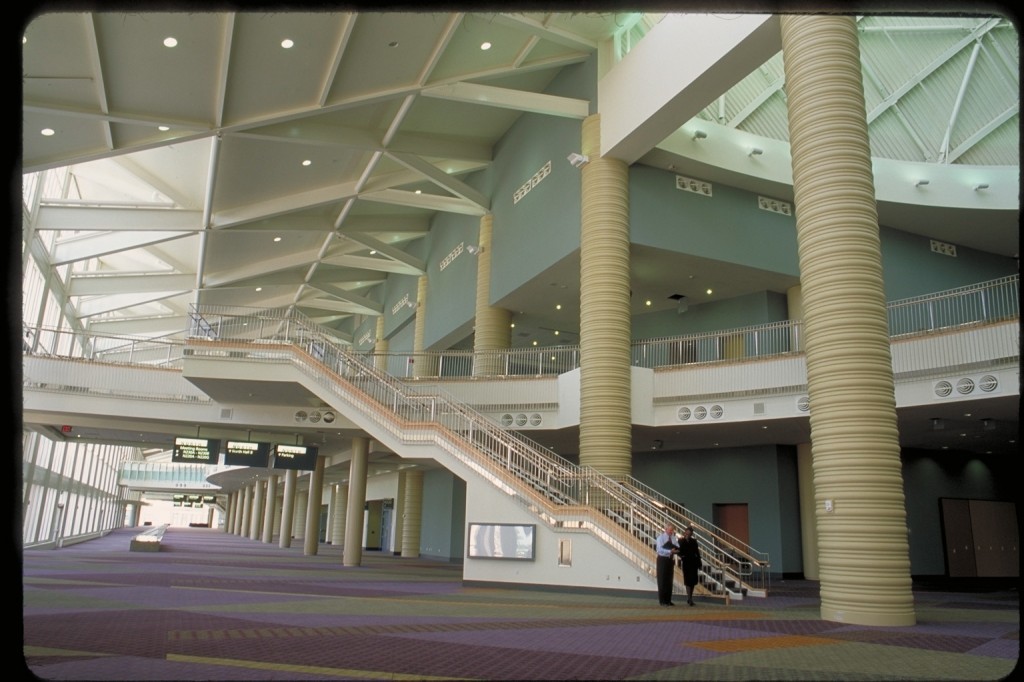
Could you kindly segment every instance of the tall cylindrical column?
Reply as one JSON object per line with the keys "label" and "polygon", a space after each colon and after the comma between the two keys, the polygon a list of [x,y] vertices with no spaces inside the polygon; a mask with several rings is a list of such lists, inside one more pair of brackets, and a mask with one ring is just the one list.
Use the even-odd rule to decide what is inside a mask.
{"label": "tall cylindrical column", "polygon": [[299,487],[296,488],[295,503],[295,510],[293,518],[292,532],[294,539],[304,541],[306,537],[306,511],[309,498],[309,490]]}
{"label": "tall cylindrical column", "polygon": [[600,157],[600,115],[591,115],[582,124],[582,153],[591,160],[582,167],[580,278],[581,295],[580,304],[580,464],[592,467],[613,478],[630,476],[632,469],[631,439],[630,296],[630,248],[628,202],[628,165],[620,160]]}
{"label": "tall cylindrical column", "polygon": [[249,538],[253,540],[260,540],[263,505],[264,484],[262,480],[257,479],[254,484],[253,488],[254,490],[251,514]]}
{"label": "tall cylindrical column", "polygon": [[242,499],[241,522],[241,526],[239,534],[243,537],[248,537],[251,520],[251,512],[252,484],[242,487]]}
{"label": "tall cylindrical column", "polygon": [[856,25],[853,16],[784,15],[781,24],[792,155],[798,249],[800,263],[821,586],[821,612],[823,619],[866,625],[911,625],[915,623],[900,455],[877,218]]}
{"label": "tall cylindrical column", "polygon": [[286,470],[284,478],[284,488],[282,508],[280,523],[279,543],[279,547],[283,548],[287,548],[291,546],[293,520],[297,479],[297,472],[294,470]]}
{"label": "tall cylindrical column", "polygon": [[277,487],[279,476],[276,474],[271,474],[268,479],[264,513],[262,542],[267,543],[271,543],[274,529],[273,523],[276,504],[277,506]]}
{"label": "tall cylindrical column", "polygon": [[403,503],[403,529],[401,541],[401,556],[414,558],[419,557],[422,521],[423,470],[417,469],[412,469],[405,472],[405,483]]}
{"label": "tall cylindrical column", "polygon": [[377,318],[376,329],[376,340],[374,350],[374,368],[381,371],[387,371],[387,355],[389,348],[389,343],[387,338],[385,338],[384,320],[383,315]]}
{"label": "tall cylindrical column", "polygon": [[322,505],[324,472],[326,458],[322,456],[317,456],[315,466],[309,478],[308,500],[305,517],[305,533],[304,556],[312,556],[318,554],[319,538],[320,514]]}
{"label": "tall cylindrical column", "polygon": [[366,480],[369,446],[369,439],[365,437],[355,437],[353,441],[352,457],[350,463],[348,504],[343,559],[343,566],[359,566],[361,562],[363,537],[364,510],[366,491]]}
{"label": "tall cylindrical column", "polygon": [[438,373],[438,356],[425,354],[425,331],[428,290],[428,278],[424,276],[419,276],[417,286],[417,304],[414,322],[414,362],[411,373],[415,377],[436,377]]}
{"label": "tall cylindrical column", "polygon": [[334,522],[332,532],[332,545],[343,548],[346,528],[346,522],[348,499],[348,483],[341,483],[336,486],[337,490],[337,494],[334,515]]}
{"label": "tall cylindrical column", "polygon": [[477,254],[477,281],[475,307],[474,353],[473,376],[492,376],[506,374],[503,359],[504,355],[501,351],[507,350],[511,344],[511,312],[507,310],[490,305],[490,290],[493,222],[493,215],[489,213],[480,218],[479,239],[479,250]]}

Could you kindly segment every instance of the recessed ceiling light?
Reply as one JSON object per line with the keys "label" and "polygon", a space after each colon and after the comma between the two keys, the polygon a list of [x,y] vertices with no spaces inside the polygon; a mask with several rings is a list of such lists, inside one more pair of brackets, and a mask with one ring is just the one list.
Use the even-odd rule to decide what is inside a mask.
{"label": "recessed ceiling light", "polygon": [[169,126],[165,125],[158,125],[158,130],[165,132],[169,130]]}
{"label": "recessed ceiling light", "polygon": [[713,290],[710,288],[709,287],[706,291],[707,296],[708,295],[712,295],[713,294]]}
{"label": "recessed ceiling light", "polygon": [[370,255],[376,255],[378,251],[370,249]]}
{"label": "recessed ceiling light", "polygon": [[302,165],[307,167],[311,165],[312,161],[308,159],[302,161]]}
{"label": "recessed ceiling light", "polygon": [[486,41],[481,44],[480,49],[485,51],[490,49],[492,47],[492,43],[488,41]]}
{"label": "recessed ceiling light", "polygon": [[555,310],[560,310],[561,308],[561,304],[556,304],[555,308],[557,309]]}
{"label": "recessed ceiling light", "polygon": [[279,236],[273,238],[274,243],[279,242],[283,239]]}
{"label": "recessed ceiling light", "polygon": [[534,346],[538,345],[538,343],[535,339],[532,343],[533,347]]}
{"label": "recessed ceiling light", "polygon": [[171,48],[176,46],[179,42],[173,37],[168,37],[164,39],[163,44],[166,47]]}
{"label": "recessed ceiling light", "polygon": [[393,48],[398,46],[398,41],[390,41],[387,46]]}
{"label": "recessed ceiling light", "polygon": [[557,330],[555,330],[554,333],[554,335],[558,336],[561,333]]}
{"label": "recessed ceiling light", "polygon": [[422,193],[422,190],[418,190],[417,188],[414,193],[418,195]]}
{"label": "recessed ceiling light", "polygon": [[281,47],[285,49],[288,49],[294,46],[294,41],[290,39],[284,39],[281,43]]}
{"label": "recessed ceiling light", "polygon": [[652,301],[648,299],[648,300],[645,301],[645,305],[647,306],[651,306],[652,305]]}
{"label": "recessed ceiling light", "polygon": [[262,287],[256,287],[255,291],[257,292],[261,292],[262,291]]}
{"label": "recessed ceiling light", "polygon": [[51,136],[55,134],[55,131],[51,128],[45,128],[41,130],[41,134],[44,136]]}

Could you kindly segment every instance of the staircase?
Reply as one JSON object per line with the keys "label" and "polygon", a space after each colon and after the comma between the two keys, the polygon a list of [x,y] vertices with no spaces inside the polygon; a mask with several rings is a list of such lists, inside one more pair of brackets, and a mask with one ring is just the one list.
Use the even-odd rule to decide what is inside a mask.
{"label": "staircase", "polygon": [[189,357],[286,365],[299,371],[300,381],[323,400],[401,456],[414,457],[419,445],[440,449],[454,466],[472,471],[515,499],[542,523],[561,531],[590,533],[654,581],[655,570],[654,539],[669,522],[678,528],[692,526],[701,548],[704,567],[696,592],[728,601],[767,595],[769,559],[635,479],[614,480],[589,467],[577,466],[517,432],[506,430],[487,418],[435,389],[425,393],[374,366],[372,358],[351,352],[335,341],[313,322],[294,312],[204,306],[192,311],[192,323],[185,350],[187,375]]}

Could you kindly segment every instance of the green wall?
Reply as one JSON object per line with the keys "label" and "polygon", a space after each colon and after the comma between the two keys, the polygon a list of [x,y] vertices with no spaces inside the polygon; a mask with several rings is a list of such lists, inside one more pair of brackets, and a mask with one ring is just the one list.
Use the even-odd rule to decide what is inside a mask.
{"label": "green wall", "polygon": [[465,483],[445,469],[426,470],[424,476],[422,506],[421,555],[448,560],[454,562],[461,562],[464,556],[465,532]]}
{"label": "green wall", "polygon": [[907,450],[903,454],[903,476],[910,544],[911,574],[917,576],[941,576],[946,574],[943,534],[940,510],[940,497],[984,500],[1015,501],[1019,495],[1017,484],[1019,479],[1014,462],[1007,462],[992,458],[944,452],[940,454],[926,451]]}
{"label": "green wall", "polygon": [[672,310],[637,315],[632,318],[632,339],[646,339],[695,333],[716,331],[786,320],[788,307],[785,294],[767,291],[762,291],[725,300],[689,306],[686,312],[682,313]]}
{"label": "green wall", "polygon": [[803,573],[799,533],[799,512],[794,491],[796,487],[796,448],[770,445],[743,448],[725,448],[713,451],[699,450],[678,452],[634,453],[632,476],[682,505],[709,522],[713,520],[713,505],[717,503],[744,503],[748,505],[750,541],[751,547],[769,554],[772,574]]}

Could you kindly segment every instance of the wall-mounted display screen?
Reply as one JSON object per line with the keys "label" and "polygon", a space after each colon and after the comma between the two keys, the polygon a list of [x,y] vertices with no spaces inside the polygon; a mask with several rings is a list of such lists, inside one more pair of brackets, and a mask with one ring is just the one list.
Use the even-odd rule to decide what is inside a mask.
{"label": "wall-mounted display screen", "polygon": [[234,466],[268,467],[271,444],[267,442],[256,442],[228,440],[225,445],[225,465]]}
{"label": "wall-mounted display screen", "polygon": [[278,444],[273,449],[274,458],[273,463],[273,469],[314,470],[318,453],[318,448],[313,446],[290,445]]}
{"label": "wall-mounted display screen", "polygon": [[221,439],[213,439],[182,437],[175,437],[171,462],[179,463],[217,464],[219,459]]}
{"label": "wall-mounted display screen", "polygon": [[524,560],[535,560],[535,524],[471,523],[468,526],[468,544],[467,557],[474,558]]}

